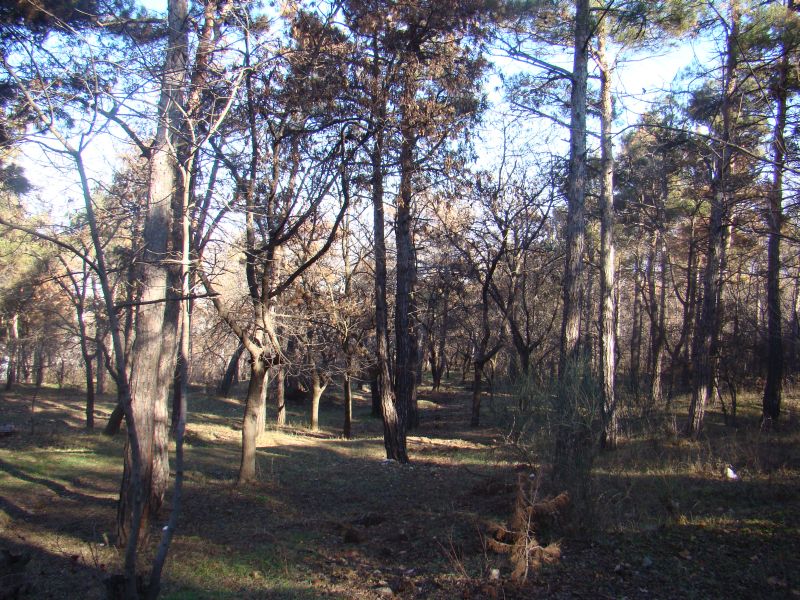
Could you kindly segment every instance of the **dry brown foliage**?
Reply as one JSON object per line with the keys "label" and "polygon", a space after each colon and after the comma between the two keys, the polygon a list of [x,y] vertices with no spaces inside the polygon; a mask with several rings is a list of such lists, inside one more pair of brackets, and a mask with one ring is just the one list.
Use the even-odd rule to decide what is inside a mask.
{"label": "dry brown foliage", "polygon": [[567,492],[563,492],[552,498],[536,501],[537,485],[520,474],[518,481],[517,493],[512,516],[507,526],[497,526],[493,535],[488,541],[488,546],[497,553],[508,554],[513,568],[511,579],[518,584],[524,583],[531,572],[537,573],[543,565],[556,563],[561,557],[560,543],[554,542],[542,546],[537,538],[537,533],[545,521],[554,519],[568,507],[570,498]]}

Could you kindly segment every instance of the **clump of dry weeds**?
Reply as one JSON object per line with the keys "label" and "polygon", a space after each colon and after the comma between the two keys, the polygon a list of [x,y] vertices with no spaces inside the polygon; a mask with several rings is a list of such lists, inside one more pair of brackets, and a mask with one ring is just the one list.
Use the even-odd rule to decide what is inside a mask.
{"label": "clump of dry weeds", "polygon": [[561,558],[560,542],[551,542],[543,546],[539,539],[542,527],[555,520],[570,505],[570,498],[567,492],[562,492],[554,497],[538,500],[538,486],[534,481],[520,474],[518,478],[516,498],[512,515],[507,525],[496,526],[492,537],[487,540],[488,547],[497,553],[508,554],[513,568],[511,578],[514,583],[521,584],[525,583],[531,573],[537,574],[545,564],[553,564]]}

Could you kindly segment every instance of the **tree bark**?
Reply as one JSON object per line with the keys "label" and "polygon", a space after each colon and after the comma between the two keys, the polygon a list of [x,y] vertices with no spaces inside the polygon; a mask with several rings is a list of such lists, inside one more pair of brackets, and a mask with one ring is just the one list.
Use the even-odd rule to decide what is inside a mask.
{"label": "tree bark", "polygon": [[238,480],[238,484],[247,484],[257,480],[256,463],[257,439],[261,431],[258,430],[259,416],[263,409],[264,397],[263,393],[267,370],[262,354],[251,356],[250,378],[246,400],[242,431],[242,452]]}
{"label": "tree bark", "polygon": [[353,410],[352,395],[351,378],[347,371],[343,376],[342,380],[344,407],[344,415],[343,436],[347,439],[352,439],[352,432]]}
{"label": "tree bark", "polygon": [[471,414],[470,427],[478,427],[480,423],[481,391],[482,393],[482,365],[475,362],[473,365],[473,386],[472,393]]}
{"label": "tree bark", "polygon": [[287,420],[285,396],[285,369],[281,364],[276,368],[275,381],[276,415],[276,424],[281,427],[286,425]]}
{"label": "tree bark", "polygon": [[641,261],[638,246],[635,251],[633,271],[634,285],[633,284],[632,323],[630,346],[629,385],[635,400],[638,400],[640,392],[641,349],[642,341],[642,319],[641,294],[642,284]]}
{"label": "tree bark", "polygon": [[666,300],[667,278],[667,256],[663,233],[660,229],[656,236],[656,244],[658,249],[653,258],[659,257],[660,283],[657,293],[654,282],[651,289],[652,314],[651,331],[651,366],[650,401],[653,407],[658,406],[663,402],[663,389],[662,385],[663,363],[666,345],[666,318],[667,304]]}
{"label": "tree bark", "polygon": [[101,335],[98,331],[95,343],[95,352],[96,366],[95,370],[96,374],[96,385],[95,389],[96,395],[101,395],[105,393],[106,368],[104,347]]}
{"label": "tree bark", "polygon": [[[773,176],[771,189],[769,195],[768,217],[769,237],[768,244],[767,277],[768,354],[766,379],[762,403],[762,420],[765,422],[777,420],[780,416],[784,362],[784,349],[782,329],[782,314],[780,284],[780,270],[781,266],[780,245],[783,217],[782,205],[783,199],[783,182],[786,148],[784,135],[787,121],[788,78],[789,74],[788,35],[788,28],[784,26],[781,43],[781,57],[777,72],[777,80],[773,89],[776,116],[773,131],[772,147],[773,161]],[[794,0],[788,0],[786,9],[789,15],[794,11]]]}
{"label": "tree bark", "polygon": [[321,375],[316,367],[314,367],[311,376],[311,427],[312,431],[317,431],[319,428],[319,414],[320,402],[322,395],[327,387],[327,383]]}
{"label": "tree bark", "polygon": [[8,360],[6,375],[5,391],[11,390],[17,379],[17,363],[19,339],[19,317],[18,313],[14,313],[11,318],[9,323],[6,328],[6,344]]}
{"label": "tree bark", "polygon": [[240,342],[232,354],[229,360],[224,374],[217,388],[217,394],[224,397],[228,397],[232,389],[238,378],[240,360],[245,348],[244,344]]}
{"label": "tree bark", "polygon": [[614,161],[611,129],[613,118],[611,87],[612,70],[606,53],[607,31],[606,19],[602,19],[598,25],[598,51],[601,85],[601,170],[602,174],[600,200],[601,240],[600,308],[601,352],[600,364],[602,395],[603,432],[601,445],[609,450],[617,447],[618,420],[615,391],[616,342],[615,311],[615,292],[616,269],[615,260],[613,186]]}
{"label": "tree bark", "polygon": [[81,351],[84,364],[86,388],[86,407],[85,411],[86,419],[86,427],[90,430],[94,430],[95,389],[93,367],[95,356],[89,350],[89,342],[87,335],[84,316],[83,303],[83,299],[78,299],[77,318],[79,330]]}
{"label": "tree bark", "polygon": [[[583,265],[585,232],[586,156],[586,118],[589,44],[591,36],[590,23],[590,0],[575,0],[574,49],[571,89],[570,148],[567,189],[566,255],[562,287],[563,305],[558,368],[558,379],[565,388],[569,378],[581,377],[580,337],[581,305],[584,289]],[[578,451],[574,399],[565,396],[558,398],[553,467],[553,476],[558,485],[567,485],[568,472],[573,469]]]}
{"label": "tree bark", "polygon": [[559,378],[566,374],[568,363],[578,361],[581,313],[581,301],[583,293],[583,267],[585,232],[586,149],[586,121],[588,66],[588,52],[590,36],[589,0],[575,0],[574,51],[571,88],[570,147],[567,193],[568,210],[567,215],[565,268],[562,287],[563,305],[559,365]]}
{"label": "tree bark", "polygon": [[266,431],[267,415],[267,395],[269,384],[269,369],[265,369],[264,380],[261,386],[261,390],[262,398],[259,405],[258,417],[256,426],[257,436],[259,436]]}
{"label": "tree bark", "polygon": [[730,197],[731,142],[733,125],[733,95],[735,88],[735,74],[738,63],[739,8],[737,2],[730,2],[730,21],[726,45],[726,62],[723,81],[721,115],[722,119],[721,130],[718,135],[721,145],[716,157],[712,185],[711,210],[709,224],[707,257],[703,280],[703,300],[693,345],[693,376],[692,391],[687,422],[684,430],[687,436],[697,437],[702,429],[706,407],[716,380],[715,364],[721,318],[720,305],[724,277],[726,248],[729,237],[728,217]]}
{"label": "tree bark", "polygon": [[392,390],[392,381],[389,368],[388,310],[386,286],[387,277],[384,210],[383,165],[384,139],[386,123],[386,99],[381,80],[377,35],[372,39],[372,66],[373,104],[371,109],[375,138],[371,153],[371,174],[374,234],[375,287],[376,367],[375,387],[379,398],[384,426],[384,442],[387,458],[404,463],[408,461],[406,446],[406,427],[404,411],[399,409],[397,399]]}
{"label": "tree bark", "polygon": [[416,272],[412,218],[413,178],[415,170],[414,157],[416,137],[411,118],[416,90],[414,74],[416,70],[413,57],[407,57],[404,75],[401,110],[400,188],[397,200],[395,230],[395,241],[397,258],[396,265],[395,322],[395,391],[398,419],[404,430],[407,426],[416,384],[416,354],[413,315],[413,298],[416,279]]}
{"label": "tree bark", "polygon": [[140,489],[143,496],[141,528],[146,537],[147,525],[158,513],[163,502],[169,477],[167,400],[176,353],[176,334],[178,303],[168,301],[168,286],[181,280],[179,270],[170,277],[163,261],[167,258],[176,195],[182,200],[179,181],[176,172],[174,133],[180,129],[181,92],[186,74],[189,20],[187,0],[168,0],[168,39],[158,111],[159,120],[151,155],[148,188],[148,204],[144,232],[144,249],[140,275],[142,303],[136,309],[135,337],[132,348],[130,381],[132,414],[138,436],[141,469],[139,486],[131,481],[134,461],[130,444],[126,444],[125,458],[117,520],[119,539],[124,541],[135,526],[132,509],[134,503],[133,496]]}

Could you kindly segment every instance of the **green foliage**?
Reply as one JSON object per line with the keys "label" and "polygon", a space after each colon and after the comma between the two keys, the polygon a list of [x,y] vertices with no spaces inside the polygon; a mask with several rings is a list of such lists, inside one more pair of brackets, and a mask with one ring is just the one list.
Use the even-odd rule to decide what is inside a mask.
{"label": "green foliage", "polygon": [[551,486],[554,493],[567,491],[572,499],[571,513],[565,524],[571,528],[584,529],[591,523],[594,502],[591,481],[591,472],[597,452],[601,425],[601,393],[600,384],[585,359],[568,365],[562,376],[541,386],[529,379],[521,379],[515,392],[519,411],[513,416],[514,428],[510,437],[516,450],[533,467],[552,468]]}

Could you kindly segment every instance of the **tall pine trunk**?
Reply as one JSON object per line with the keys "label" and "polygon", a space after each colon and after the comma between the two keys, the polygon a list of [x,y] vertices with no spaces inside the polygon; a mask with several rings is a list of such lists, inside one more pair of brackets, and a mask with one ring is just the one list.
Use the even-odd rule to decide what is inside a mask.
{"label": "tall pine trunk", "polygon": [[598,46],[597,50],[600,69],[601,87],[601,171],[600,218],[601,222],[600,327],[600,361],[603,425],[602,446],[612,450],[617,446],[618,420],[615,391],[616,341],[615,312],[615,283],[616,275],[614,233],[613,183],[614,163],[611,130],[613,115],[611,88],[612,69],[608,62],[606,50],[607,33],[605,18],[598,25]]}
{"label": "tall pine trunk", "polygon": [[706,407],[716,385],[716,354],[721,323],[720,307],[725,269],[725,257],[729,234],[728,218],[730,198],[730,171],[732,163],[733,95],[735,88],[735,75],[738,62],[738,51],[739,14],[737,2],[730,2],[730,25],[726,45],[726,57],[721,104],[722,129],[718,133],[721,146],[716,156],[713,175],[706,264],[703,276],[703,298],[693,345],[693,372],[692,393],[685,431],[686,435],[697,437],[702,429]]}
{"label": "tall pine trunk", "polygon": [[[579,345],[580,337],[581,305],[584,288],[583,266],[585,234],[585,201],[587,176],[586,153],[586,119],[589,41],[591,36],[589,0],[575,0],[574,53],[571,88],[570,148],[567,190],[566,256],[562,287],[563,305],[558,375],[563,391],[568,388],[569,379],[582,377],[582,369]],[[569,473],[574,469],[578,453],[584,450],[577,431],[575,398],[569,398],[565,392],[558,399],[558,422],[556,428],[553,477],[568,486]]]}
{"label": "tall pine trunk", "polygon": [[371,160],[371,177],[374,237],[375,283],[375,314],[376,360],[374,386],[384,425],[384,444],[387,458],[407,463],[405,413],[399,409],[396,397],[393,393],[389,362],[389,342],[387,288],[387,264],[385,238],[383,167],[383,157],[387,110],[386,92],[383,88],[379,60],[378,37],[374,36],[372,42],[372,98],[371,119],[376,134],[370,156]]}
{"label": "tall pine trunk", "polygon": [[641,259],[638,246],[635,251],[633,271],[632,328],[631,327],[630,348],[629,383],[630,390],[635,400],[638,400],[640,392],[641,351],[642,339],[642,307],[641,303],[642,287],[642,278]]}
{"label": "tall pine trunk", "polygon": [[[784,26],[781,43],[782,52],[777,74],[777,80],[773,88],[773,96],[776,116],[773,130],[772,149],[773,159],[773,176],[771,189],[769,194],[768,219],[769,234],[767,268],[768,359],[767,364],[767,374],[762,403],[762,417],[764,421],[777,420],[780,414],[784,365],[784,353],[782,331],[782,315],[780,285],[780,244],[783,216],[782,208],[783,196],[783,178],[786,148],[784,135],[787,119],[788,78],[790,65],[787,46],[788,28]],[[794,11],[794,0],[788,0],[786,9],[789,15]]]}
{"label": "tall pine trunk", "polygon": [[134,493],[142,493],[141,529],[146,538],[148,524],[157,516],[163,502],[169,478],[168,433],[168,396],[176,353],[177,337],[178,303],[170,300],[170,286],[179,285],[181,269],[167,266],[164,261],[171,257],[169,243],[175,207],[182,207],[181,183],[177,175],[174,133],[182,129],[180,108],[187,67],[188,35],[188,8],[186,0],[168,0],[168,35],[158,111],[159,120],[151,153],[148,180],[148,203],[143,237],[144,249],[140,272],[141,300],[135,314],[135,336],[131,352],[130,380],[132,416],[139,439],[140,485],[133,484],[133,448],[127,442],[117,519],[119,538],[124,541],[136,525],[133,512]]}
{"label": "tall pine trunk", "polygon": [[401,104],[400,182],[395,221],[396,270],[395,317],[395,395],[399,419],[407,429],[415,414],[412,405],[415,401],[417,358],[416,339],[414,319],[414,296],[416,281],[416,268],[412,221],[413,181],[416,168],[414,155],[417,141],[413,118],[415,107],[417,58],[409,52],[405,58]]}
{"label": "tall pine trunk", "polygon": [[562,287],[563,305],[559,362],[559,377],[564,377],[569,363],[578,361],[581,313],[581,300],[583,292],[583,267],[585,232],[585,197],[587,176],[586,165],[586,123],[589,39],[590,35],[589,0],[576,0],[576,8],[574,34],[574,53],[571,92],[570,149],[567,194],[568,207],[566,229],[566,247],[565,268]]}

